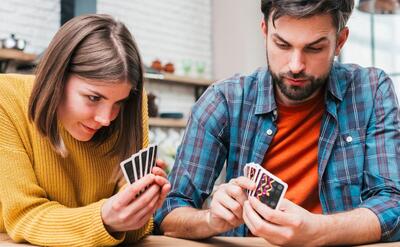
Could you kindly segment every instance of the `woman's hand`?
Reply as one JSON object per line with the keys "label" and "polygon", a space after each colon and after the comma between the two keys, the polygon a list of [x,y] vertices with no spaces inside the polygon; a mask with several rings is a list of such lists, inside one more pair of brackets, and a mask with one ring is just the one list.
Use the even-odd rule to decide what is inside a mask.
{"label": "woman's hand", "polygon": [[168,180],[167,179],[167,175],[165,171],[167,164],[161,160],[157,160],[155,165],[157,166],[153,167],[152,173],[157,176],[156,177],[155,181],[160,187],[161,188],[160,197],[157,203],[157,208],[161,207],[165,199],[171,188],[171,186]]}
{"label": "woman's hand", "polygon": [[145,176],[138,180],[107,200],[102,207],[101,214],[104,225],[109,232],[117,232],[135,230],[140,228],[147,223],[154,213],[163,203],[171,187],[166,174],[162,168],[166,168],[165,163],[157,161],[157,166],[153,168],[152,173]]}
{"label": "woman's hand", "polygon": [[[155,181],[157,176],[153,174],[149,174],[130,185],[107,200],[102,207],[101,214],[104,225],[109,232],[118,232],[138,229],[145,225],[152,216],[157,207],[160,196],[160,186]],[[142,194],[141,191],[145,191]]]}

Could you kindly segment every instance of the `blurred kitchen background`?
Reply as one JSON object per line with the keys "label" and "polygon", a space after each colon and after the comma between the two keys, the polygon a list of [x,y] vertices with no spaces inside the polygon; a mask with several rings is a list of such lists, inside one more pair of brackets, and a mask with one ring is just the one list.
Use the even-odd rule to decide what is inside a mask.
{"label": "blurred kitchen background", "polygon": [[[32,73],[35,65],[60,25],[74,16],[89,13],[107,13],[124,22],[132,33],[139,47],[146,69],[146,89],[149,94],[149,108],[151,132],[151,141],[160,145],[160,157],[172,165],[177,147],[181,140],[186,122],[192,106],[209,84],[237,73],[249,73],[260,66],[265,66],[265,48],[260,29],[261,14],[259,0],[103,0],[2,0],[0,4],[0,73]],[[346,63],[357,63],[364,66],[378,66],[392,76],[398,96],[400,93],[400,21],[399,0],[364,1],[356,1],[356,7],[349,22],[350,37],[339,59]]]}

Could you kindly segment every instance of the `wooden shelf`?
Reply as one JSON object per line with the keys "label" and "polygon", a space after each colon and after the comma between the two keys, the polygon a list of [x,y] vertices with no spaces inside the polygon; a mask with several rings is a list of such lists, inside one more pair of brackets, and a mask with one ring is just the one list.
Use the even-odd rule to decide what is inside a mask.
{"label": "wooden shelf", "polygon": [[0,60],[13,60],[19,62],[31,62],[35,60],[36,59],[36,55],[31,53],[25,53],[25,52],[14,49],[0,49]]}
{"label": "wooden shelf", "polygon": [[168,127],[181,128],[185,128],[187,123],[187,119],[179,119],[161,118],[149,118],[149,125],[155,127]]}
{"label": "wooden shelf", "polygon": [[150,73],[145,73],[144,76],[145,79],[150,80],[164,82],[175,83],[191,85],[198,86],[207,86],[211,85],[213,81],[203,78],[196,78],[184,76],[181,76],[168,73],[162,73],[158,74]]}

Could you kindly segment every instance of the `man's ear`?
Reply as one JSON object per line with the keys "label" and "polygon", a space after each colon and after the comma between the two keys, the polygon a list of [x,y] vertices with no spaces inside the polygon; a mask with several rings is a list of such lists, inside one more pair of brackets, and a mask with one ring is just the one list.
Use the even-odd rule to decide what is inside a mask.
{"label": "man's ear", "polygon": [[261,25],[262,32],[265,39],[266,39],[267,35],[268,28],[267,27],[267,23],[266,23],[264,18],[262,18]]}
{"label": "man's ear", "polygon": [[348,38],[349,34],[349,29],[348,27],[344,27],[339,33],[338,35],[337,42],[335,50],[335,56],[338,56],[340,54],[341,50],[343,47]]}

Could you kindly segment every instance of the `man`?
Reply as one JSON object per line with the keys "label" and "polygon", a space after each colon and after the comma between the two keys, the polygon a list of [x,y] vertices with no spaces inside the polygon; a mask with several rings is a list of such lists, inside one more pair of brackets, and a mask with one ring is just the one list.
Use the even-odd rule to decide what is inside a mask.
{"label": "man", "polygon": [[[172,189],[163,206],[155,217],[161,231],[170,236],[186,238],[204,238],[215,235],[240,236],[254,235],[262,237],[274,245],[308,245],[357,244],[379,241],[400,241],[400,129],[398,104],[390,78],[381,70],[337,63],[333,60],[340,52],[349,34],[346,24],[354,5],[353,0],[323,0],[317,1],[295,0],[261,0],[263,14],[262,29],[266,41],[268,69],[260,69],[248,76],[237,76],[217,83],[210,87],[194,106],[185,135],[170,176]],[[258,163],[287,183],[289,187],[286,196],[278,210],[274,210],[252,197],[247,197],[245,189],[255,189],[255,184],[242,175],[244,165],[250,162]],[[211,193],[225,161],[227,172],[226,183],[218,187],[212,197],[210,207],[202,210],[202,204]]]}

